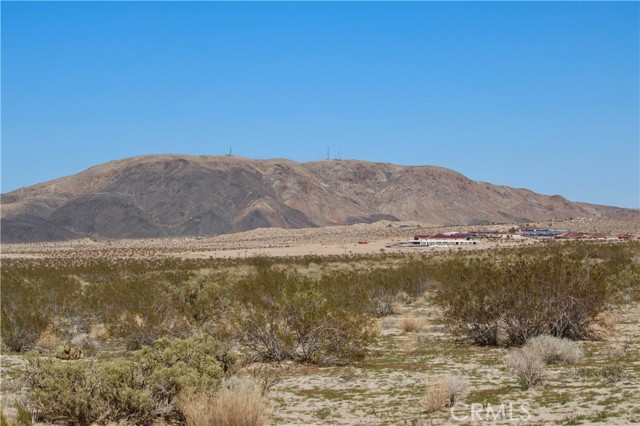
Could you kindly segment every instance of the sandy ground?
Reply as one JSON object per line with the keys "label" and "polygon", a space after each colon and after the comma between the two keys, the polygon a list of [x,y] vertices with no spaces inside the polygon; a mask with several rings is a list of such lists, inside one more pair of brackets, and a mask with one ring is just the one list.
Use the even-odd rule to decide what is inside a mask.
{"label": "sandy ground", "polygon": [[[440,425],[477,424],[514,425],[621,425],[640,424],[640,405],[637,398],[640,393],[640,328],[637,319],[640,314],[640,305],[627,306],[617,313],[620,323],[609,339],[603,342],[579,342],[587,357],[580,364],[547,366],[545,385],[521,391],[514,375],[506,366],[504,360],[508,350],[503,348],[476,347],[458,342],[446,333],[440,322],[440,313],[429,303],[423,300],[404,307],[402,314],[381,319],[382,334],[369,359],[357,366],[320,368],[284,366],[281,381],[273,387],[269,395],[274,404],[272,425]],[[443,375],[452,375],[469,381],[469,395],[453,410],[446,408],[430,414],[424,410],[423,399],[430,380]],[[398,326],[403,316],[423,318],[427,323],[423,331],[403,334]],[[622,373],[619,380],[610,381],[596,374],[608,365],[621,365]],[[496,411],[504,404],[504,414],[496,419],[489,411],[489,403]],[[475,403],[475,415],[470,411]]]}
{"label": "sandy ground", "polygon": [[[385,248],[388,243],[412,240],[415,234],[432,234],[440,232],[466,232],[472,230],[496,230],[506,232],[509,228],[523,226],[523,224],[508,224],[477,226],[435,226],[413,222],[394,222],[382,221],[371,224],[357,224],[349,226],[297,229],[263,228],[240,233],[209,237],[114,240],[94,240],[86,239],[55,243],[7,244],[0,245],[0,257],[12,258],[96,256],[127,257],[238,258],[261,255],[268,256],[336,255],[355,254],[374,254],[383,251],[413,253],[417,250],[426,251],[448,251],[450,248]],[[580,232],[629,233],[640,236],[640,221],[614,221],[586,219],[552,223],[526,224],[531,227],[540,228],[567,229]],[[492,240],[481,240],[477,246],[462,249],[482,249],[523,243],[522,241]]]}

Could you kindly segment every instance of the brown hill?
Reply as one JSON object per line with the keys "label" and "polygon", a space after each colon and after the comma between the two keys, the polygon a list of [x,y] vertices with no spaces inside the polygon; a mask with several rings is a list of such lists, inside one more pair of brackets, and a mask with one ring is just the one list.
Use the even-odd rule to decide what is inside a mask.
{"label": "brown hill", "polygon": [[545,196],[526,190],[473,181],[454,171],[434,166],[400,166],[390,164],[340,160],[299,163],[287,160],[252,160],[235,157],[159,155],[130,158],[103,164],[74,175],[24,188],[2,195],[2,242],[52,241],[86,237],[113,238],[136,238],[189,235],[216,235],[265,227],[300,228],[390,220],[413,220],[435,225],[546,221],[566,219],[570,217],[610,217],[624,213],[623,209],[570,202],[560,196]]}

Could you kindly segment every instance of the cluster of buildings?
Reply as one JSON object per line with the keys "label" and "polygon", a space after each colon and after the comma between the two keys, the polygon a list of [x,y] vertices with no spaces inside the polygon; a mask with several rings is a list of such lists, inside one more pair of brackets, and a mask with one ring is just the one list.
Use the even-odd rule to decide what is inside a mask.
{"label": "cluster of buildings", "polygon": [[430,235],[415,235],[412,243],[415,245],[440,247],[449,246],[476,245],[477,241],[474,239],[475,235],[470,233],[464,233],[453,232],[449,233],[441,233]]}
{"label": "cluster of buildings", "polygon": [[531,238],[550,238],[564,240],[607,240],[609,241],[622,240],[626,241],[635,239],[635,235],[628,233],[622,233],[610,234],[594,232],[590,233],[586,232],[576,232],[568,230],[531,229],[522,229],[517,230],[519,235]]}
{"label": "cluster of buildings", "polygon": [[633,234],[625,233],[614,234],[596,233],[576,232],[568,230],[535,229],[525,228],[517,229],[513,228],[506,232],[495,230],[471,231],[466,233],[458,232],[449,232],[443,233],[415,235],[413,240],[388,245],[388,247],[443,247],[477,245],[481,239],[502,239],[506,238],[521,239],[546,239],[569,240],[591,240],[622,241],[632,240],[636,238]]}

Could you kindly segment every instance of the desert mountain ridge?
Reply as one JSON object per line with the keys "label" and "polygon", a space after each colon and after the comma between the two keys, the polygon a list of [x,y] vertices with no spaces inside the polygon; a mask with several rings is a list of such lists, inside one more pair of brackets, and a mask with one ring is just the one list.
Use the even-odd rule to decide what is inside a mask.
{"label": "desert mountain ridge", "polygon": [[1,195],[1,237],[3,243],[58,241],[81,238],[147,238],[179,236],[212,236],[266,227],[303,228],[375,222],[380,220],[415,221],[436,225],[529,222],[567,219],[571,217],[603,218],[638,214],[633,210],[568,201],[559,195],[547,196],[527,190],[471,180],[452,170],[435,166],[403,166],[354,160],[327,160],[302,163],[283,159],[261,160],[222,156],[149,155],[113,161],[90,168],[77,174],[23,188]]}

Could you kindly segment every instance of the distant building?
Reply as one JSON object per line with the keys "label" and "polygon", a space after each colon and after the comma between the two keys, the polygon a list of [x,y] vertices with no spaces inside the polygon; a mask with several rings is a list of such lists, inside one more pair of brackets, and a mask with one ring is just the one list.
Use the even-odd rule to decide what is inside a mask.
{"label": "distant building", "polygon": [[473,240],[473,236],[471,234],[457,233],[448,233],[444,234],[440,233],[439,234],[427,235],[414,235],[414,244],[438,247],[449,246],[476,245],[477,241]]}
{"label": "distant building", "polygon": [[566,233],[571,231],[565,230],[560,230],[538,229],[521,229],[519,232],[520,235],[533,238],[548,237],[546,238],[553,237]]}
{"label": "distant building", "polygon": [[588,236],[584,233],[578,232],[564,232],[566,233],[562,233],[555,236],[556,239],[572,239],[570,240],[586,239],[587,237]]}
{"label": "distant building", "polygon": [[635,238],[633,234],[623,233],[625,234],[616,234],[594,233],[570,232],[566,232],[555,236],[556,239],[575,240],[606,240],[608,241],[621,240],[625,241],[632,240]]}
{"label": "distant building", "polygon": [[632,240],[635,238],[633,234],[625,233],[621,233],[623,234],[615,234],[615,237],[620,240],[626,240],[624,241]]}

